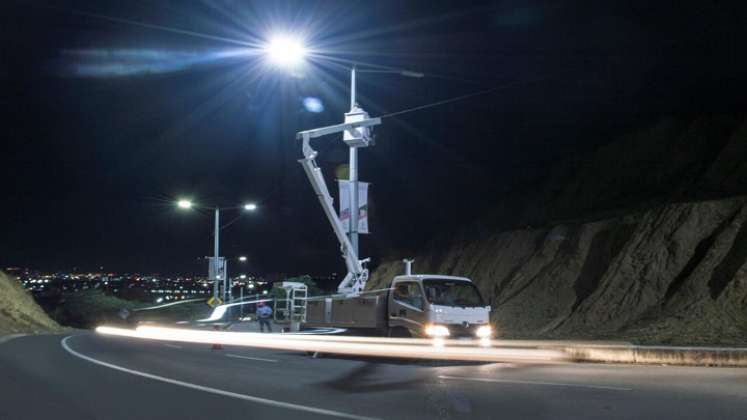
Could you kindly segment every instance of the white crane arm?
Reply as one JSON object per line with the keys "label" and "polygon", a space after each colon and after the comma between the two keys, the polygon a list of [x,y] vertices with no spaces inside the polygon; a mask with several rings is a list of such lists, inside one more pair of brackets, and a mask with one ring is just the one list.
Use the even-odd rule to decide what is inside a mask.
{"label": "white crane arm", "polygon": [[342,253],[348,272],[338,287],[338,292],[350,295],[359,294],[365,287],[369,273],[365,265],[370,259],[360,260],[345,232],[344,226],[334,208],[334,202],[328,190],[322,173],[315,160],[317,152],[311,148],[310,139],[339,132],[358,129],[368,135],[367,127],[380,124],[380,118],[374,118],[364,120],[300,132],[296,136],[304,141],[302,147],[304,158],[299,160],[312,186],[340,244]]}

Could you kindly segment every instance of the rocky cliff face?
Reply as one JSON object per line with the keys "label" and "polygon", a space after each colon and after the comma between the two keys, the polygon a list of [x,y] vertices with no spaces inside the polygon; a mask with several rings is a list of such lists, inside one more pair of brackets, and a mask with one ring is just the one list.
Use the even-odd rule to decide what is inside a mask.
{"label": "rocky cliff face", "polygon": [[[747,197],[732,199],[667,205],[641,213],[591,223],[560,225],[547,229],[525,229],[497,233],[480,239],[455,238],[450,247],[437,254],[417,256],[415,265],[418,272],[466,276],[472,279],[493,307],[492,319],[504,337],[622,338],[661,343],[747,343]],[[402,262],[388,262],[379,267],[372,276],[371,287],[382,287],[403,269]]]}
{"label": "rocky cliff face", "polygon": [[[503,337],[606,338],[629,339],[647,342],[688,344],[717,343],[728,344],[747,343],[747,196],[706,200],[704,196],[723,195],[744,189],[746,170],[747,124],[727,119],[725,123],[697,120],[689,124],[664,123],[668,128],[657,127],[663,138],[658,144],[655,137],[624,139],[595,152],[585,164],[574,163],[574,173],[556,177],[522,206],[537,208],[529,219],[539,218],[543,227],[503,230],[488,223],[465,229],[454,237],[437,239],[416,257],[415,272],[468,276],[474,281],[493,308],[492,317]],[[371,276],[370,288],[382,287],[403,270],[401,261],[382,263]],[[604,217],[588,217],[594,210],[616,208],[615,215]],[[575,222],[551,223],[553,215],[578,218]],[[656,143],[644,148],[646,140]],[[519,219],[532,212],[520,212]]]}

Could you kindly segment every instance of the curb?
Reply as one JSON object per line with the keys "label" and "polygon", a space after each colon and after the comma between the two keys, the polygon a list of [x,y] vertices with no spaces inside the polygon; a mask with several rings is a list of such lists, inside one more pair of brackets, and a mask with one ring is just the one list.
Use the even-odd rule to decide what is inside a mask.
{"label": "curb", "polygon": [[9,342],[14,339],[26,336],[27,334],[10,334],[8,335],[0,336],[0,344],[3,344]]}
{"label": "curb", "polygon": [[624,345],[589,345],[587,346],[562,346],[556,348],[565,352],[572,361],[581,362],[612,363],[654,364],[693,366],[742,367],[747,367],[747,348],[694,347],[646,346]]}

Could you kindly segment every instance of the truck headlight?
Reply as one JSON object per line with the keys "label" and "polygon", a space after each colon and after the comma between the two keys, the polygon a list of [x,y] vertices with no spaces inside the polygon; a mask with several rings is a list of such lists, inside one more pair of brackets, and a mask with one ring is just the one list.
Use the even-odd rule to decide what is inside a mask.
{"label": "truck headlight", "polygon": [[450,334],[449,330],[446,326],[440,325],[427,325],[425,329],[425,334],[431,337],[448,337]]}
{"label": "truck headlight", "polygon": [[482,338],[488,338],[492,336],[493,330],[491,326],[489,325],[485,325],[478,327],[475,333],[477,337]]}

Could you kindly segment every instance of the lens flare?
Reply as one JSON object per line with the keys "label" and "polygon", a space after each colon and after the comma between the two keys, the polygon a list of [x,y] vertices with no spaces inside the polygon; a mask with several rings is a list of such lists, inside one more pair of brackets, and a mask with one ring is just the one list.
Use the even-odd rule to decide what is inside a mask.
{"label": "lens flare", "polygon": [[319,113],[324,112],[325,108],[322,102],[319,98],[313,97],[305,97],[302,101],[305,110],[312,113]]}
{"label": "lens flare", "polygon": [[133,49],[95,49],[65,50],[61,51],[62,69],[63,73],[68,76],[87,78],[108,78],[170,73],[186,70],[198,66],[221,62],[233,59],[243,59],[254,54],[249,48],[239,49],[191,51]]}
{"label": "lens flare", "polygon": [[288,35],[275,35],[265,47],[265,51],[272,63],[282,67],[293,67],[302,63],[307,52],[302,41],[295,37]]}

